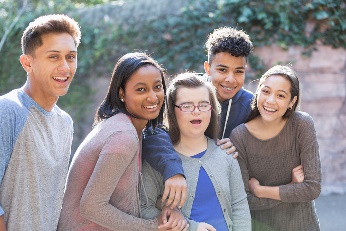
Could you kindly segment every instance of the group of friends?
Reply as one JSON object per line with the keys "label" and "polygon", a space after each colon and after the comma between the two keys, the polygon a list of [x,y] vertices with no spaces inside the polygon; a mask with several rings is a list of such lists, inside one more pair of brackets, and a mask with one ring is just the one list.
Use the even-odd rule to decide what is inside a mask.
{"label": "group of friends", "polygon": [[144,52],[128,53],[119,58],[115,65],[106,96],[96,111],[92,130],[80,145],[70,161],[73,126],[72,118],[56,105],[59,97],[66,94],[77,68],[77,48],[81,39],[80,27],[75,20],[65,15],[45,15],[36,19],[28,25],[22,36],[22,54],[19,60],[27,75],[25,85],[0,97],[0,230],[63,230],[131,230],[196,230],[201,231],[248,230],[281,231],[287,230],[314,231],[320,229],[314,202],[321,192],[321,169],[317,139],[313,120],[309,114],[297,110],[300,92],[298,76],[289,66],[275,65],[262,75],[254,94],[243,88],[248,59],[253,47],[250,37],[244,31],[229,27],[216,28],[208,37],[205,46],[208,53],[208,60],[204,62],[204,74],[189,72],[179,74],[167,84],[164,68],[155,60]]}

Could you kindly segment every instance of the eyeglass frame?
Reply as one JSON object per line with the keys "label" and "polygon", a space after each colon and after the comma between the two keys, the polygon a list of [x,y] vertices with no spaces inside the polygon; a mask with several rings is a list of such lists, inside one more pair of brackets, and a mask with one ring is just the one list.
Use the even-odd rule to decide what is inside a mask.
{"label": "eyeglass frame", "polygon": [[[197,106],[191,103],[192,104],[188,103],[183,103],[179,105],[174,104],[174,106],[180,109],[180,111],[185,112],[192,112],[196,110],[194,109],[198,108],[199,111],[202,112],[206,112],[211,111],[213,107],[211,103],[207,102],[202,103],[205,104],[206,104],[210,106],[210,108],[209,109],[204,111],[205,110],[200,110],[200,108],[199,108],[201,104],[198,104]],[[191,111],[186,111],[182,110],[182,106],[185,105],[193,106],[193,110]]]}

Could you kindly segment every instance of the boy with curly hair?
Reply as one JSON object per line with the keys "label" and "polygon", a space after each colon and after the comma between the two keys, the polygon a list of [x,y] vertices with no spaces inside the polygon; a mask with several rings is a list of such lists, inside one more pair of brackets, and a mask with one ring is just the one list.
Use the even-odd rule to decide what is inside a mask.
{"label": "boy with curly hair", "polygon": [[228,27],[224,27],[215,29],[213,33],[209,35],[208,39],[205,44],[205,46],[208,52],[208,61],[204,61],[204,68],[207,75],[217,89],[218,99],[222,107],[221,119],[222,133],[222,138],[229,138],[231,132],[235,127],[244,122],[249,115],[251,110],[250,106],[253,95],[250,91],[245,90],[243,86],[245,78],[245,71],[247,64],[247,57],[252,51],[253,47],[249,37],[244,31]]}
{"label": "boy with curly hair", "polygon": [[[205,46],[208,52],[208,61],[204,61],[204,67],[206,74],[206,81],[211,81],[216,88],[218,99],[222,107],[221,116],[221,124],[222,138],[228,138],[233,128],[245,122],[251,110],[250,106],[253,94],[243,88],[245,77],[245,71],[247,64],[247,57],[253,51],[253,46],[248,35],[244,31],[229,27],[223,27],[214,30],[208,37]],[[162,174],[165,182],[165,190],[162,198],[165,199],[168,197],[167,204],[173,207],[177,206],[181,207],[184,203],[186,199],[186,183],[180,159],[173,148],[169,135],[163,130],[156,129],[155,131],[149,130],[145,132],[143,143],[143,157],[150,165]],[[225,143],[230,139],[222,139],[220,143]],[[236,149],[232,148],[229,149],[228,154]]]}

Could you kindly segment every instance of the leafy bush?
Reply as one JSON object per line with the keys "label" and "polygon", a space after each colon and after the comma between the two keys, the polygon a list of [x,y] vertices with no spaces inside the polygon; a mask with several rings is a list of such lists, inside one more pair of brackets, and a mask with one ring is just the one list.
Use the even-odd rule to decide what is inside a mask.
{"label": "leafy bush", "polygon": [[[5,93],[24,84],[25,73],[21,67],[18,60],[21,53],[20,44],[20,37],[27,24],[33,19],[42,14],[72,12],[82,29],[82,42],[78,50],[78,68],[76,77],[67,95],[59,99],[59,104],[71,114],[75,121],[75,125],[81,124],[85,119],[84,115],[90,104],[93,94],[87,79],[110,75],[117,59],[125,53],[136,50],[147,51],[164,66],[169,74],[173,74],[187,70],[203,72],[203,62],[207,59],[204,44],[208,34],[215,28],[222,26],[230,26],[245,30],[251,37],[255,47],[265,46],[276,43],[285,50],[290,46],[295,45],[305,48],[303,55],[308,55],[316,49],[316,44],[320,43],[337,48],[346,48],[346,3],[342,0],[217,0],[189,0],[179,14],[164,15],[155,20],[127,21],[117,25],[104,23],[97,26],[91,26],[83,20],[87,15],[78,15],[78,8],[89,6],[95,4],[109,2],[109,0],[91,0],[86,2],[82,0],[58,0],[54,1],[32,0],[27,6],[26,12],[7,35],[4,45],[1,50],[0,69],[0,95]],[[18,1],[12,0],[0,1],[3,6],[0,12],[0,31],[4,34],[10,23],[28,0]],[[265,71],[263,65],[258,57],[251,55],[249,61],[252,71],[246,75],[248,79],[254,78]]]}

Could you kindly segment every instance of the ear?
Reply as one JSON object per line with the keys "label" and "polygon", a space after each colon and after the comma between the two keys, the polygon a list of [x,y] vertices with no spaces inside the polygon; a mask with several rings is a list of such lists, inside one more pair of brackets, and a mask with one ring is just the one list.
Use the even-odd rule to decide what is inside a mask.
{"label": "ear", "polygon": [[[124,99],[125,96],[124,91],[121,87],[119,91],[119,97],[122,102]],[[122,99],[123,99],[123,100],[122,100]]]}
{"label": "ear", "polygon": [[22,54],[19,59],[20,62],[24,70],[28,73],[30,73],[32,71],[31,60],[32,62],[32,57],[30,55]]}
{"label": "ear", "polygon": [[206,60],[204,63],[204,69],[207,75],[210,76],[210,66],[208,62]]}
{"label": "ear", "polygon": [[292,108],[294,104],[295,104],[297,100],[297,96],[294,96],[294,97],[289,104],[289,108],[290,106]]}

